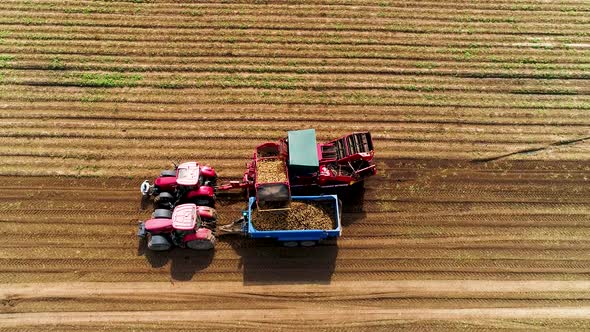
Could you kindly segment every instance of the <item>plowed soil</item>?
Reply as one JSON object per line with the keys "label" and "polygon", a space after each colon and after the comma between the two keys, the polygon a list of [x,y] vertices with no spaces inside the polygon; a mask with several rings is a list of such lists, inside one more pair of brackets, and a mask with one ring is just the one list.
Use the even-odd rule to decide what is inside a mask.
{"label": "plowed soil", "polygon": [[[249,1],[34,1],[5,0],[0,3],[0,330],[193,330],[197,327],[215,330],[352,330],[433,329],[590,330],[590,65],[590,4],[586,1],[373,1],[369,0]],[[166,253],[151,253],[135,236],[137,222],[151,213],[140,204],[139,183],[153,178],[172,161],[196,160],[215,167],[222,180],[240,179],[256,145],[282,137],[288,129],[315,128],[321,142],[355,131],[372,131],[379,175],[343,193],[343,237],[311,248],[281,248],[274,243],[237,237],[220,237],[214,252],[175,249]],[[217,208],[222,226],[239,218],[245,203],[239,195],[221,195]]]}

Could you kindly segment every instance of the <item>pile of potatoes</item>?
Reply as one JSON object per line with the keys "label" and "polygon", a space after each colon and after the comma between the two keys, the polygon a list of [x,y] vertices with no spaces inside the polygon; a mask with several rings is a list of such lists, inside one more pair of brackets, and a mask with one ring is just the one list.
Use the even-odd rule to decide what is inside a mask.
{"label": "pile of potatoes", "polygon": [[333,209],[329,209],[315,203],[291,202],[290,209],[277,211],[263,211],[253,210],[251,223],[258,230],[266,231],[275,230],[330,230],[335,228],[333,217],[334,213]]}
{"label": "pile of potatoes", "polygon": [[263,159],[257,161],[256,164],[257,177],[256,182],[259,183],[286,182],[287,180],[284,161],[277,159]]}

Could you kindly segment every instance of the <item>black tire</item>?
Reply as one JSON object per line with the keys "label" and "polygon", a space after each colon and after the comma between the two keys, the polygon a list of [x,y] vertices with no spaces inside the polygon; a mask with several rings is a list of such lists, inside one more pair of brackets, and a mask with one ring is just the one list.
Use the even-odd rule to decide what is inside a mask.
{"label": "black tire", "polygon": [[198,206],[205,206],[213,208],[215,208],[215,201],[213,198],[207,197],[200,197],[192,199],[192,202]]}
{"label": "black tire", "polygon": [[300,246],[305,247],[312,247],[316,245],[317,243],[317,241],[307,240],[305,241],[300,241]]}
{"label": "black tire", "polygon": [[153,212],[152,217],[155,219],[171,219],[172,217],[172,211],[171,211],[167,209],[157,209]]}
{"label": "black tire", "polygon": [[160,177],[176,177],[176,171],[174,170],[164,170],[160,172]]}
{"label": "black tire", "polygon": [[172,210],[174,206],[175,200],[174,196],[170,193],[166,192],[163,192],[158,195],[154,201],[154,207],[157,209],[165,209]]}
{"label": "black tire", "polygon": [[196,250],[207,250],[214,249],[216,240],[214,236],[209,240],[198,240],[190,241],[186,243],[187,247]]}
{"label": "black tire", "polygon": [[148,249],[155,251],[165,251],[170,249],[172,245],[165,236],[159,235],[153,235],[149,237],[148,244],[147,243]]}
{"label": "black tire", "polygon": [[174,197],[171,193],[167,192],[163,192],[158,195],[156,200],[159,202],[170,202],[174,201]]}

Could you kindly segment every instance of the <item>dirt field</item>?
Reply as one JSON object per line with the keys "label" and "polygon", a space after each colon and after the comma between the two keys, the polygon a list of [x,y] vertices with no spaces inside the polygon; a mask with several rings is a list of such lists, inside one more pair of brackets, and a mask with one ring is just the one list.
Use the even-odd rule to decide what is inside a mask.
{"label": "dirt field", "polygon": [[[197,327],[224,330],[294,329],[349,330],[434,329],[590,329],[590,4],[586,1],[373,1],[369,0],[257,1],[119,1],[3,0],[0,9],[0,330],[193,330]],[[171,165],[169,161],[196,160],[214,166],[223,179],[240,178],[256,144],[283,136],[287,130],[315,127],[320,141],[363,129],[373,133],[379,174],[366,182],[361,201],[345,201],[342,238],[315,248],[288,249],[240,238],[221,238],[214,253],[176,250],[160,255],[145,250],[135,237],[136,223],[150,214],[140,208],[139,183]],[[218,207],[222,225],[238,218],[244,203],[235,197],[222,197]]]}

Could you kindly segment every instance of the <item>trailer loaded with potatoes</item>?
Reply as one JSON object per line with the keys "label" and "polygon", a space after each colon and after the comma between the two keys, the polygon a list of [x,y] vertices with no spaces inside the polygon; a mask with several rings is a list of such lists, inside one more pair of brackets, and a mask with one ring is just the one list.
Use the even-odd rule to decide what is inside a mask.
{"label": "trailer loaded with potatoes", "polygon": [[238,227],[237,231],[246,236],[255,239],[273,239],[287,247],[306,246],[312,246],[325,239],[340,237],[341,231],[341,205],[336,195],[323,195],[319,196],[293,196],[289,209],[259,210],[254,197],[249,198],[247,209],[243,211],[241,219],[228,227]]}
{"label": "trailer loaded with potatoes", "polygon": [[[374,153],[370,132],[353,133],[326,143],[317,143],[315,129],[289,131],[286,138],[258,145],[241,181],[232,181],[216,185],[217,176],[212,168],[195,162],[180,164],[192,166],[191,182],[181,181],[181,166],[173,171],[164,171],[152,186],[147,180],[142,185],[141,190],[145,197],[154,197],[154,205],[160,215],[165,208],[172,214],[176,207],[185,204],[194,204],[198,212],[202,205],[212,210],[215,202],[215,193],[236,189],[245,190],[248,201],[241,218],[230,224],[219,227],[219,235],[240,234],[256,239],[263,238],[274,239],[286,246],[311,246],[324,239],[338,237],[341,233],[341,203],[336,195],[325,195],[328,191],[362,182],[368,177],[376,174],[376,167],[373,161]],[[208,220],[207,226],[215,225],[210,234],[198,228],[200,224],[193,221],[194,230],[183,229],[184,234],[190,234],[188,240],[197,242],[168,241],[196,249],[212,248],[215,243],[216,220]],[[174,232],[174,228],[155,228],[156,222],[152,221],[149,225],[142,223],[138,233],[149,238],[151,234],[146,228],[152,227],[160,237],[176,238],[161,233]],[[162,245],[149,248],[155,250],[165,250],[171,246]],[[203,241],[212,245],[202,245]],[[165,187],[162,183],[171,184]]]}

